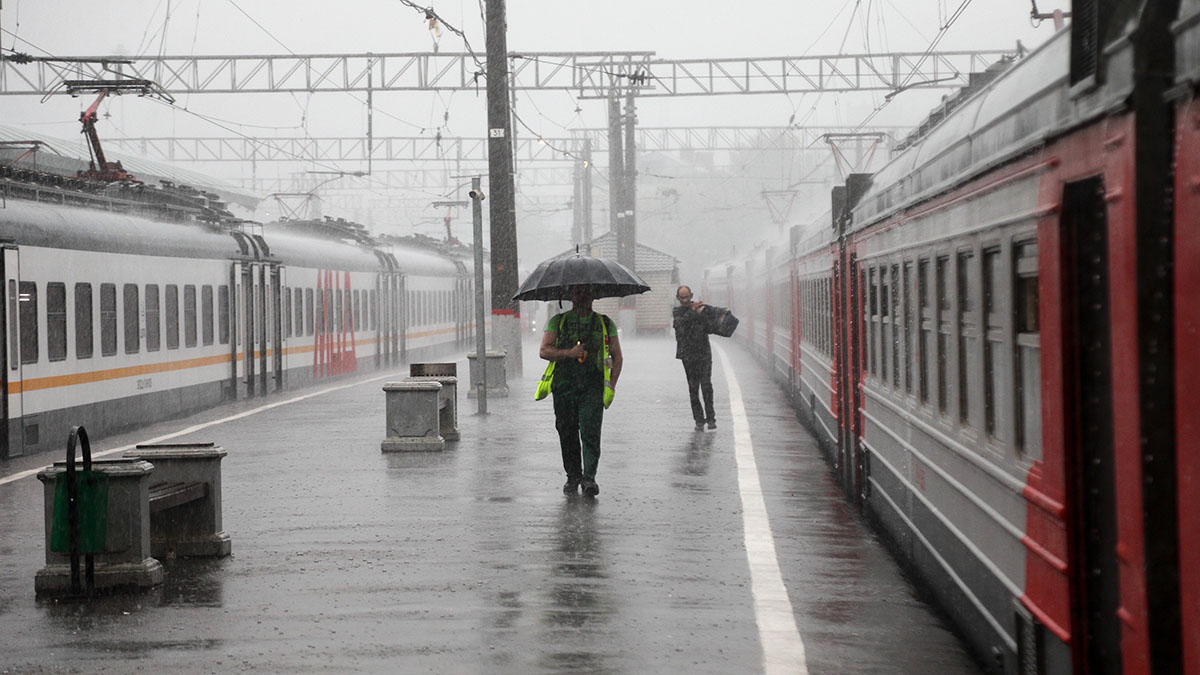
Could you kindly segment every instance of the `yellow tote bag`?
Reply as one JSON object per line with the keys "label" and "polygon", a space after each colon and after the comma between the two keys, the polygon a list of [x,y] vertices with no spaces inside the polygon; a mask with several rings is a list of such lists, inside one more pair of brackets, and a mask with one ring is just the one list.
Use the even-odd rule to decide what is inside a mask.
{"label": "yellow tote bag", "polygon": [[607,322],[602,318],[601,322],[603,333],[603,367],[604,381],[603,404],[605,409],[609,408],[615,396],[615,391],[611,385],[611,367],[612,361],[609,350],[609,336],[607,330]]}
{"label": "yellow tote bag", "polygon": [[541,400],[545,398],[550,394],[556,362],[551,361],[546,368],[541,378],[538,383],[535,394],[535,400]]}

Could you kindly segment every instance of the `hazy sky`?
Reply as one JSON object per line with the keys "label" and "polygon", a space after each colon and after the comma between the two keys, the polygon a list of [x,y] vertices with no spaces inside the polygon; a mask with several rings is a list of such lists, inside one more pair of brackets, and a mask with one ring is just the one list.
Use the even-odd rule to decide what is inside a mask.
{"label": "hazy sky", "polygon": [[[508,44],[510,51],[654,51],[661,58],[784,56],[891,51],[924,51],[942,23],[959,8],[962,0],[851,0],[826,2],[771,0],[606,0],[588,3],[572,0],[515,0],[508,3]],[[412,52],[432,50],[434,39],[418,12],[396,0],[125,0],[114,4],[77,0],[0,0],[0,45],[38,55],[246,54]],[[857,124],[881,99],[882,94],[760,95],[642,101],[638,121],[642,126],[781,126],[793,116],[812,125]],[[201,95],[179,97],[176,105],[252,136],[365,136],[365,108],[359,95],[329,94]],[[483,136],[483,94],[463,93],[399,93],[376,95],[375,135],[432,135],[440,125],[445,135]],[[1032,48],[1050,36],[1052,26],[1031,27],[1028,3],[1017,0],[972,0],[941,42],[940,50],[1012,48],[1018,40]],[[124,97],[105,103],[101,137],[184,136],[229,136],[233,133],[199,117],[136,97]],[[545,137],[568,135],[567,128],[605,126],[607,108],[599,101],[578,101],[566,92],[522,93],[517,104],[523,119]],[[36,97],[0,97],[0,121],[67,138],[78,135],[78,113],[91,101],[60,96],[41,104]],[[424,0],[466,35],[482,58],[485,48],[479,0]],[[875,119],[880,125],[912,125],[936,103],[944,91],[903,93]],[[245,174],[244,166],[193,164],[187,167],[230,178]],[[464,51],[461,39],[444,30],[438,49],[447,52]],[[258,175],[287,175],[303,166],[258,166]],[[553,220],[559,229],[571,214],[530,215],[530,220]],[[1053,3],[1042,1],[1040,10],[1053,10]],[[569,186],[558,190],[569,199]]]}

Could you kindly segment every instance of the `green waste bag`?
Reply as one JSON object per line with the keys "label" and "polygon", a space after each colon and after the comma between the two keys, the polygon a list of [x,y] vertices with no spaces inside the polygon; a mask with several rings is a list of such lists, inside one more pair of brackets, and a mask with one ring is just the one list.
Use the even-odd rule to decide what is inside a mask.
{"label": "green waste bag", "polygon": [[[80,554],[106,552],[106,537],[108,490],[108,476],[103,471],[75,471],[80,537]],[[61,474],[56,478],[51,535],[51,551],[57,553],[70,553],[70,539],[67,480],[65,474]]]}

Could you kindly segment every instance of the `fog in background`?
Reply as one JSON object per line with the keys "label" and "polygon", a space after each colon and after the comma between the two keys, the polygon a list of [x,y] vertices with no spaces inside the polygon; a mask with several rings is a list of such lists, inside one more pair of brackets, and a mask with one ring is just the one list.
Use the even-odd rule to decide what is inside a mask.
{"label": "fog in background", "polygon": [[[86,3],[79,0],[2,0],[0,46],[35,55],[225,55],[339,53],[463,52],[467,46],[449,29],[436,38],[420,13],[396,0],[235,0],[126,0],[120,3]],[[581,2],[573,0],[527,0],[507,3],[509,51],[651,51],[666,59],[791,56],[894,51],[923,52],[962,0],[847,0],[843,2],[670,0]],[[638,241],[682,259],[685,280],[694,283],[702,267],[780,236],[788,226],[812,221],[829,207],[829,188],[838,176],[828,148],[788,147],[781,136],[763,139],[763,147],[739,152],[638,154]],[[102,139],[177,136],[325,137],[366,135],[365,93],[179,95],[174,106],[128,95],[103,102],[98,130]],[[869,93],[687,97],[640,100],[637,123],[642,127],[856,125],[884,101],[884,92]],[[445,208],[433,208],[432,201],[467,198],[457,181],[423,189],[389,190],[369,178],[343,178],[326,184],[323,214],[354,219],[381,233],[444,235]],[[485,90],[477,92],[375,93],[374,136],[485,137]],[[519,163],[517,217],[521,268],[570,247],[572,185],[540,183],[530,169],[571,166],[565,163]],[[1035,48],[1052,34],[1052,24],[1031,25],[1029,4],[1007,0],[972,0],[938,45],[940,50]],[[517,136],[567,137],[571,129],[607,127],[607,103],[562,92],[519,92],[515,110],[534,133],[518,125]],[[0,123],[70,140],[87,156],[77,117],[94,97],[58,95],[43,103],[36,96],[0,97]],[[284,163],[192,163],[179,165],[236,183],[251,176],[287,178],[311,170],[365,171],[367,164],[299,161]],[[915,126],[951,89],[903,91],[877,114],[873,126]],[[485,42],[480,1],[427,1],[447,22],[465,32],[473,50],[484,60]],[[595,156],[593,218],[597,237],[608,230],[607,157]],[[784,223],[774,223],[761,192],[793,186],[798,192]],[[450,209],[454,237],[471,239],[469,209]],[[486,164],[458,165],[449,160],[424,163],[450,174],[486,171]],[[266,200],[251,217],[269,221],[280,214],[274,200]],[[375,171],[404,168],[402,164],[376,162]],[[881,149],[871,170],[887,159]],[[1055,3],[1042,2],[1040,11],[1055,10]]]}

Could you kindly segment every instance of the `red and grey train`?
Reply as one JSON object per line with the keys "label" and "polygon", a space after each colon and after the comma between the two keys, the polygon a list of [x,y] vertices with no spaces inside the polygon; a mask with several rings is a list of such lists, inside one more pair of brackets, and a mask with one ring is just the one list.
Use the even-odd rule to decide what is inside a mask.
{"label": "red and grey train", "polygon": [[471,344],[473,283],[468,252],[413,238],[385,242],[366,236],[361,226],[329,220],[259,224],[241,222],[197,192],[126,186],[117,193],[47,185],[12,172],[0,181],[0,281],[0,387],[4,392],[0,421],[0,459],[61,447],[72,424],[83,424],[95,435],[126,429],[227,401],[284,390],[351,373],[391,367]]}
{"label": "red and grey train", "polygon": [[814,224],[792,228],[788,239],[705,272],[704,299],[731,308],[743,321],[739,336],[780,383],[825,449],[843,486],[927,587],[989,670],[1006,673],[1200,673],[1200,425],[1193,416],[1200,410],[1200,64],[1200,0],[1075,1],[1073,24],[978,88],[948,101],[885,167],[873,175],[853,175],[831,194],[831,212]]}

